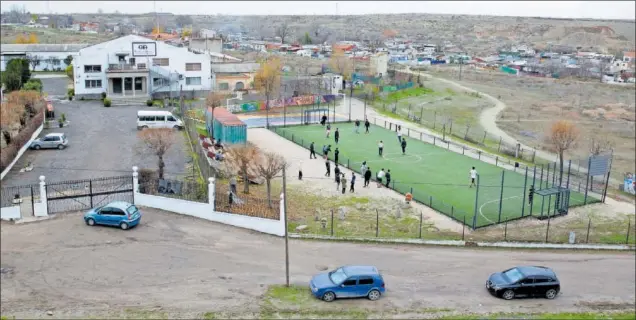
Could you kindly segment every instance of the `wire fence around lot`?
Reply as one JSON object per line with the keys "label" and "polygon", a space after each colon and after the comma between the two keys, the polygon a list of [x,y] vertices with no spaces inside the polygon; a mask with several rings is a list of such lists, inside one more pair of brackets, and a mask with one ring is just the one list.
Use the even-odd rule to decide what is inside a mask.
{"label": "wire fence around lot", "polygon": [[[321,213],[314,216],[299,217],[290,212],[288,231],[292,233],[350,238],[407,239],[443,240],[485,241],[496,242],[502,241],[513,242],[603,244],[621,244],[636,245],[636,226],[632,218],[620,220],[610,221],[604,219],[582,218],[574,220],[564,217],[560,217],[543,220],[534,220],[526,222],[507,222],[495,227],[472,230],[465,224],[461,232],[441,231],[422,214],[408,209],[396,210],[389,212],[385,210],[363,211],[352,209],[343,212],[338,208],[321,208]],[[565,222],[560,219],[570,219]]]}
{"label": "wire fence around lot", "polygon": [[149,179],[144,181],[140,180],[139,183],[139,192],[145,194],[179,199],[196,202],[207,203],[209,202],[208,193],[208,184],[198,181],[193,181],[174,179]]}
{"label": "wire fence around lot", "polygon": [[[400,166],[393,168],[395,175],[391,181],[383,186],[405,195],[410,194],[412,200],[432,208],[455,220],[475,229],[533,216],[541,219],[566,214],[568,208],[602,201],[605,190],[591,184],[591,177],[586,178],[587,182],[579,193],[575,187],[582,184],[572,176],[571,169],[561,173],[556,163],[545,167],[535,167],[493,159],[482,158],[481,152],[413,130],[407,130],[403,136],[424,142],[429,145],[416,146],[409,142],[411,147],[424,153],[436,152],[436,171],[452,173],[453,178],[444,175],[432,174],[427,164],[417,161],[405,162],[409,158],[401,158]],[[373,150],[361,149],[360,145],[366,143],[369,138],[364,135],[354,135],[338,145],[343,149],[337,160],[331,152],[329,159],[360,174],[362,161],[373,158]],[[325,138],[321,130],[301,125],[300,126],[270,127],[272,131],[307,149],[312,141],[320,141]],[[476,164],[457,154],[481,160],[491,165],[480,165],[482,171],[481,178],[476,179],[474,188],[470,189],[467,184],[459,183],[455,174],[458,165],[467,168]],[[531,188],[535,191],[559,187],[571,189],[571,192],[563,190],[558,195],[543,197],[531,193]],[[386,130],[393,130],[395,125],[383,120],[384,132],[378,132],[374,139],[389,141],[390,137]],[[386,168],[391,159],[372,160]],[[565,202],[559,198],[567,193],[569,196]],[[371,181],[377,184],[377,178],[372,174]],[[444,165],[446,161],[453,165]],[[411,171],[405,172],[407,166]]]}
{"label": "wire fence around lot", "polygon": [[225,183],[221,183],[217,182],[215,186],[215,211],[224,212],[249,216],[268,219],[279,220],[280,218],[280,203],[277,197],[273,196],[271,201],[265,198],[256,197],[241,193],[238,193],[235,189],[231,194],[229,185]]}

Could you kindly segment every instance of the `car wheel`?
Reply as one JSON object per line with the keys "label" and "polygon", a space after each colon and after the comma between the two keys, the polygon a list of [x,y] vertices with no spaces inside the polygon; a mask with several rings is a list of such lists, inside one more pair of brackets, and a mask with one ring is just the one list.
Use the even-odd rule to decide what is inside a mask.
{"label": "car wheel", "polygon": [[502,298],[506,300],[512,300],[515,296],[515,295],[514,291],[510,290],[506,290],[502,295]]}
{"label": "car wheel", "polygon": [[148,129],[148,126],[142,126],[141,129],[143,130]]}
{"label": "car wheel", "polygon": [[334,293],[332,292],[325,292],[327,293],[323,294],[322,300],[328,302],[334,301],[335,299],[336,298]]}
{"label": "car wheel", "polygon": [[173,129],[175,131],[179,131],[182,129],[178,126],[174,126]]}
{"label": "car wheel", "polygon": [[95,224],[95,223],[94,219],[90,218],[86,220],[86,224],[90,226],[94,226]]}
{"label": "car wheel", "polygon": [[60,150],[62,150],[66,147],[64,145],[60,144],[60,146],[59,144],[57,148]]}
{"label": "car wheel", "polygon": [[379,291],[377,290],[371,290],[368,295],[368,299],[372,301],[375,301],[379,299],[381,295]]}
{"label": "car wheel", "polygon": [[548,299],[553,299],[558,295],[558,291],[554,289],[550,289],[546,291],[545,296]]}
{"label": "car wheel", "polygon": [[120,228],[123,230],[127,230],[129,227],[129,225],[127,223],[123,222],[120,224]]}
{"label": "car wheel", "polygon": [[38,150],[42,149],[41,148],[41,146],[39,145],[35,145],[33,148],[33,149]]}

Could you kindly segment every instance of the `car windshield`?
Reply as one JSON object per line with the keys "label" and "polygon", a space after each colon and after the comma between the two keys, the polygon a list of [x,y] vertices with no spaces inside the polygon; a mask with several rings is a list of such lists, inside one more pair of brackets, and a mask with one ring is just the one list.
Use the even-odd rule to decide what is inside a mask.
{"label": "car windshield", "polygon": [[518,269],[514,268],[504,272],[503,275],[508,279],[510,283],[515,283],[524,278],[524,276]]}
{"label": "car windshield", "polygon": [[341,268],[329,273],[330,280],[335,284],[339,284],[343,282],[347,279],[347,275],[346,274],[342,268]]}
{"label": "car windshield", "polygon": [[137,207],[133,205],[132,205],[126,209],[127,213],[130,215],[131,215],[138,211]]}

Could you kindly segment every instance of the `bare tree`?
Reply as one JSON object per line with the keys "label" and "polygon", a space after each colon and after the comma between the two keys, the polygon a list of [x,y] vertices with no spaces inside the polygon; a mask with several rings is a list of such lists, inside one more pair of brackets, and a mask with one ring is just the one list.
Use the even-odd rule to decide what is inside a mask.
{"label": "bare tree", "polygon": [[613,150],[614,144],[606,135],[601,135],[597,134],[592,135],[589,141],[589,150],[592,155],[599,155],[608,151]]}
{"label": "bare tree", "polygon": [[285,44],[285,38],[286,38],[290,35],[292,31],[290,27],[287,23],[288,22],[282,22],[280,26],[275,30],[275,34],[281,38],[281,43]]}
{"label": "bare tree", "polygon": [[165,166],[164,157],[166,153],[175,143],[175,132],[171,129],[146,129],[139,132],[138,136],[148,152],[157,156],[158,164],[158,177],[163,180]]}
{"label": "bare tree", "polygon": [[280,173],[287,164],[285,160],[281,155],[271,152],[266,152],[262,154],[262,155],[260,160],[256,163],[256,170],[259,176],[265,180],[267,189],[268,206],[271,208],[272,207],[271,196],[271,181]]}
{"label": "bare tree", "polygon": [[243,179],[244,185],[244,193],[249,193],[249,177],[256,169],[255,160],[258,159],[258,149],[249,143],[248,145],[234,146],[227,148],[225,160],[227,162],[238,172]]}
{"label": "bare tree", "polygon": [[282,65],[280,59],[276,58],[270,58],[262,63],[261,66],[257,72],[254,79],[255,87],[258,90],[266,97],[266,127],[269,127],[269,104],[271,99],[277,96],[281,86],[281,73]]}
{"label": "bare tree", "polygon": [[564,153],[575,146],[579,136],[579,130],[572,122],[565,120],[560,120],[553,123],[548,134],[548,141],[553,147],[559,158],[560,166],[559,181],[559,185],[561,185],[563,176],[564,164]]}
{"label": "bare tree", "polygon": [[39,65],[40,65],[42,59],[41,57],[37,55],[33,55],[33,56],[28,57],[29,64],[31,65],[33,71],[35,71],[35,68]]}
{"label": "bare tree", "polygon": [[211,122],[212,130],[212,134],[214,134],[214,112],[216,108],[223,106],[226,101],[227,96],[223,94],[211,91],[206,98],[206,105],[212,109],[212,124]]}

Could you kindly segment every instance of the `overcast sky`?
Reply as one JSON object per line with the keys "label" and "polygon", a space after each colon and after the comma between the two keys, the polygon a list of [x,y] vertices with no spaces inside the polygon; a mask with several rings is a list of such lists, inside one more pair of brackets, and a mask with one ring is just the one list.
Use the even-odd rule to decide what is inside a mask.
{"label": "overcast sky", "polygon": [[[328,14],[366,14],[389,13],[435,13],[519,16],[533,16],[567,18],[624,19],[636,19],[636,1],[464,1],[261,1],[156,1],[156,11],[181,14],[272,15],[305,14],[323,15]],[[27,11],[38,13],[86,13],[97,12],[100,8],[105,12],[138,13],[154,12],[154,1],[0,1],[2,11],[8,11],[13,4],[24,5]]]}

